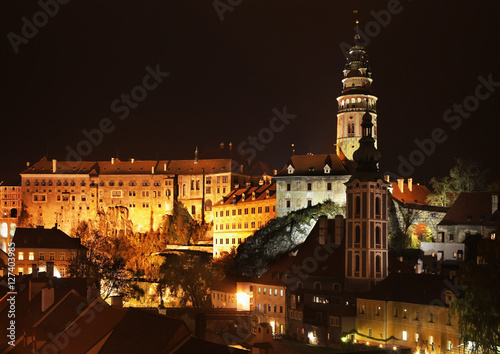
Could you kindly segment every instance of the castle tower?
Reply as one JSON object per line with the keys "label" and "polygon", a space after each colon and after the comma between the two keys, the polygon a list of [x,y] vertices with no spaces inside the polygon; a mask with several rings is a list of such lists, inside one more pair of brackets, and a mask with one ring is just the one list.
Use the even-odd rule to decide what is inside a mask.
{"label": "castle tower", "polygon": [[368,108],[362,118],[361,130],[362,137],[359,141],[359,148],[354,152],[353,157],[357,164],[356,170],[346,184],[346,276],[346,291],[362,292],[370,290],[376,283],[384,279],[388,274],[388,217],[387,212],[389,183],[385,182],[382,175],[378,169],[381,153],[376,149],[373,133],[372,115]]}
{"label": "castle tower", "polygon": [[368,58],[365,48],[359,45],[359,33],[354,38],[355,45],[350,48],[348,55],[346,64],[343,71],[344,77],[342,81],[343,85],[342,95],[337,98],[338,103],[337,124],[337,156],[344,156],[349,160],[353,160],[353,154],[359,146],[359,140],[362,136],[362,130],[361,126],[363,113],[367,110],[371,113],[373,122],[373,135],[375,147],[377,146],[377,120],[376,107],[377,97],[372,94],[372,81]]}

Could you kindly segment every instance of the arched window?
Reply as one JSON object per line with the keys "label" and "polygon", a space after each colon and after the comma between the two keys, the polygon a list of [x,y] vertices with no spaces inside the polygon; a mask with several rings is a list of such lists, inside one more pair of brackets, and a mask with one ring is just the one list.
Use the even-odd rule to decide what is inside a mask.
{"label": "arched window", "polygon": [[355,228],[355,243],[358,244],[360,243],[361,232],[360,227],[358,224]]}
{"label": "arched window", "polygon": [[297,282],[297,288],[302,289],[303,287],[303,286],[302,282],[298,281],[300,282]]}
{"label": "arched window", "polygon": [[377,245],[381,244],[381,231],[379,226],[376,226],[375,231],[375,242]]}
{"label": "arched window", "polygon": [[212,203],[210,199],[206,201],[205,204],[205,211],[211,211],[212,209]]}
{"label": "arched window", "polygon": [[315,282],[314,285],[314,290],[321,290],[321,284],[319,282]]}
{"label": "arched window", "polygon": [[375,259],[375,261],[376,273],[380,273],[381,271],[381,259],[380,255],[377,255]]}
{"label": "arched window", "polygon": [[355,199],[355,215],[359,217],[361,208],[361,198],[358,196],[356,196]]}
{"label": "arched window", "polygon": [[342,291],[341,290],[341,285],[338,283],[334,283],[333,286],[333,291],[338,292]]}
{"label": "arched window", "polygon": [[380,217],[381,213],[381,206],[380,197],[376,197],[375,200],[375,212],[376,216]]}
{"label": "arched window", "polygon": [[350,137],[354,137],[355,135],[355,131],[354,122],[350,121],[349,121],[347,126],[348,130],[348,132],[347,136]]}

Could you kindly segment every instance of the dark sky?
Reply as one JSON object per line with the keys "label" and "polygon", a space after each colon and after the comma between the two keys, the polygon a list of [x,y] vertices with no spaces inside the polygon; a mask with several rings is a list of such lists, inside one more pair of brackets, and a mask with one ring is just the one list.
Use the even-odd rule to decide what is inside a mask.
{"label": "dark sky", "polygon": [[[378,97],[379,147],[383,156],[381,169],[404,175],[399,159],[413,156],[415,181],[425,183],[433,176],[445,176],[457,157],[481,161],[490,172],[490,179],[500,179],[498,138],[499,134],[500,88],[499,31],[500,5],[495,1],[454,1],[404,0],[394,7],[392,17],[387,20],[388,1],[290,0],[222,0],[218,3],[240,4],[223,13],[223,21],[215,10],[213,0],[143,1],[72,1],[60,6],[54,17],[41,15],[42,6],[34,1],[3,0],[0,5],[1,52],[0,77],[2,132],[0,163],[0,178],[8,181],[25,167],[26,161],[34,162],[47,154],[49,158],[66,159],[68,146],[75,150],[86,138],[81,130],[92,131],[108,121],[114,127],[83,159],[135,158],[142,159],[192,158],[194,149],[232,142],[235,149],[270,126],[274,108],[296,115],[283,130],[267,140],[257,157],[278,170],[290,158],[292,142],[298,154],[331,152],[336,138],[336,99],[341,91],[342,68],[346,62],[339,45],[343,42],[352,44],[354,29],[353,9],[359,9],[360,31],[369,33],[367,42],[374,82],[374,92]],[[112,112],[112,102],[135,89],[135,93],[147,92],[147,97],[126,115],[123,110]],[[149,91],[139,89],[148,67],[169,73],[157,87]],[[440,141],[428,156],[418,152],[415,140],[429,139],[437,128]],[[24,17],[33,24],[33,15],[40,26],[31,38],[21,40]],[[463,113],[465,120],[453,113],[445,120],[446,111],[466,100],[472,111]],[[478,89],[484,100],[475,98],[480,76],[499,83],[496,87]],[[10,41],[17,41],[17,55]],[[119,101],[115,111],[125,105]]]}

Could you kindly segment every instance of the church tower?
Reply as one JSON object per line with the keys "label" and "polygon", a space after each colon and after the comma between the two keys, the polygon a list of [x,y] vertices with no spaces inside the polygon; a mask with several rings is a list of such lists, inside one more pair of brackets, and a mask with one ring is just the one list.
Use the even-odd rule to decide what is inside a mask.
{"label": "church tower", "polygon": [[362,117],[361,130],[362,137],[359,141],[359,147],[353,154],[354,160],[357,164],[357,168],[346,185],[346,278],[346,291],[364,292],[369,290],[377,283],[385,278],[388,274],[388,217],[387,212],[389,183],[384,181],[383,177],[378,169],[381,153],[376,149],[373,134],[372,114],[368,108]]}
{"label": "church tower", "polygon": [[373,135],[375,147],[377,146],[377,118],[376,107],[377,97],[372,94],[372,81],[368,58],[365,48],[359,45],[360,36],[357,33],[354,39],[355,45],[349,49],[347,61],[343,71],[344,77],[342,81],[343,85],[342,95],[337,98],[338,103],[337,124],[337,154],[340,158],[344,156],[349,160],[353,161],[353,154],[359,146],[359,140],[362,136],[362,130],[361,126],[363,113],[368,110],[371,113],[373,121]]}

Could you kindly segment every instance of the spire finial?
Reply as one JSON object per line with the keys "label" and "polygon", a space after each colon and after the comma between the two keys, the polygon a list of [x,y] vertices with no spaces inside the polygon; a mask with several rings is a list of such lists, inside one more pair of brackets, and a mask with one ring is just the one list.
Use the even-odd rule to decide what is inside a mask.
{"label": "spire finial", "polygon": [[356,41],[360,39],[359,30],[359,20],[357,18],[358,14],[358,10],[353,10],[353,14],[355,14],[355,25],[356,23],[355,29],[356,33],[354,38],[355,40]]}

